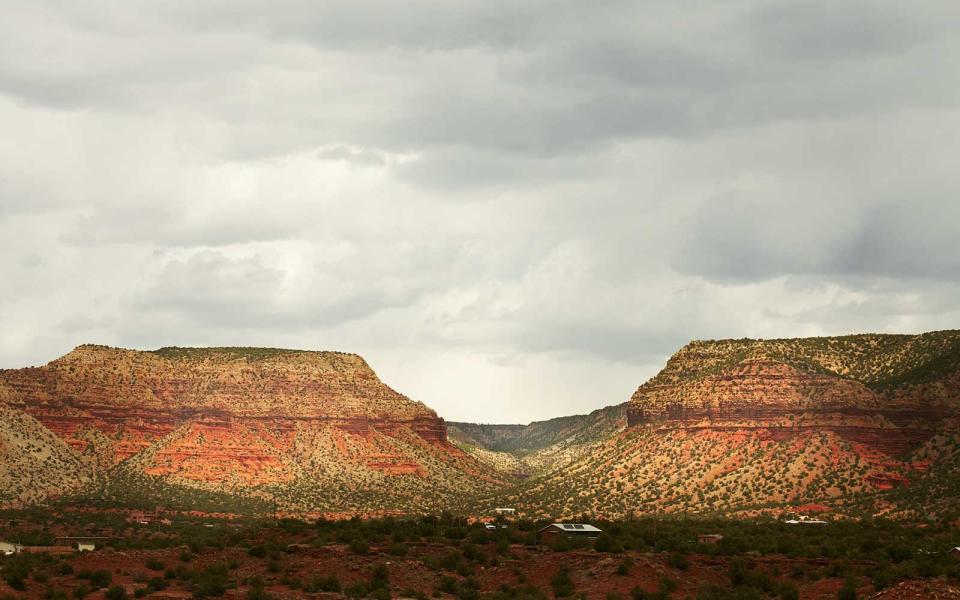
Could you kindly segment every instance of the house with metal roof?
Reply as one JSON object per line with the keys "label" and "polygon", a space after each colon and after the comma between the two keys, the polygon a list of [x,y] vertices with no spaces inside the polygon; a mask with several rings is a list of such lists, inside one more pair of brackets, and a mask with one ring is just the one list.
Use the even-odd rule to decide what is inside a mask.
{"label": "house with metal roof", "polygon": [[554,523],[542,528],[538,532],[538,537],[541,542],[547,542],[559,536],[565,536],[594,538],[598,537],[602,530],[590,524],[568,523]]}

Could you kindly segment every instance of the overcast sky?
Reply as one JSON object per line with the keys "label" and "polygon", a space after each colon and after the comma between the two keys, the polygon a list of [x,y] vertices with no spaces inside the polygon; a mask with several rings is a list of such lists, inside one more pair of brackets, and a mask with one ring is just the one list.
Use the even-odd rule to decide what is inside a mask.
{"label": "overcast sky", "polygon": [[524,422],[619,404],[689,339],[922,331],[960,327],[960,4],[954,0],[835,2],[649,0],[644,2],[511,0],[115,2],[0,1],[0,367],[44,364],[86,341],[148,350],[167,345],[251,345],[360,352],[388,384],[453,420]]}

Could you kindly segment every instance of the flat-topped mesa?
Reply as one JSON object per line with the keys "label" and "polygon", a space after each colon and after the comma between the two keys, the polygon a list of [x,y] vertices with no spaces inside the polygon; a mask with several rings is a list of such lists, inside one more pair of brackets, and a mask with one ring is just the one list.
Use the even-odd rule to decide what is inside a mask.
{"label": "flat-topped mesa", "polygon": [[674,355],[660,373],[637,389],[628,406],[628,425],[683,429],[761,429],[780,439],[806,429],[830,429],[849,439],[863,442],[896,454],[922,443],[942,419],[956,417],[960,406],[960,332],[948,331],[913,336],[893,335],[870,335],[782,340],[732,340],[691,342]]}
{"label": "flat-topped mesa", "polygon": [[276,430],[292,430],[302,423],[328,423],[359,434],[374,428],[389,433],[400,428],[409,428],[428,441],[446,441],[446,430],[442,419],[420,402],[415,402],[384,384],[361,356],[345,353],[253,348],[165,348],[155,351],[138,351],[85,344],[43,367],[0,371],[0,388],[7,389],[7,402],[31,414],[73,444],[80,427],[124,428],[150,439],[167,434],[187,419],[201,419],[209,423],[237,421],[263,421]]}

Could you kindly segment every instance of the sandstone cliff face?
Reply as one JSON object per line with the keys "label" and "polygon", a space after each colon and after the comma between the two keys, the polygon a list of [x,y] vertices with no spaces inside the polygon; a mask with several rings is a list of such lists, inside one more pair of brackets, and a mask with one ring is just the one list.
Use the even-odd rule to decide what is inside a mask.
{"label": "sandstone cliff face", "polygon": [[960,403],[959,367],[960,333],[938,332],[916,336],[869,335],[791,340],[735,340],[691,343],[672,357],[662,372],[639,388],[630,400],[628,424],[674,430],[762,430],[775,439],[786,440],[805,431],[832,431],[847,440],[874,447],[894,457],[918,447],[957,414]]}
{"label": "sandstone cliff face", "polygon": [[165,349],[149,353],[85,345],[43,367],[0,371],[0,497],[32,502],[94,484],[83,501],[105,498],[151,506],[174,502],[194,509],[201,500],[229,513],[238,497],[248,502],[240,509],[339,514],[427,510],[482,511],[507,504],[544,516],[571,516],[588,512],[614,517],[638,511],[682,511],[743,514],[812,506],[913,518],[954,505],[960,444],[960,332],[938,332],[916,336],[856,336],[793,340],[694,342],[681,349],[658,375],[640,387],[627,404],[523,426],[453,424],[454,445],[447,440],[447,426],[433,411],[385,386],[361,358],[350,354],[263,349]]}
{"label": "sandstone cliff face", "polygon": [[385,386],[360,356],[340,353],[253,349],[163,349],[152,353],[88,345],[82,346],[43,367],[0,371],[0,381],[7,390],[7,404],[29,413],[81,452],[93,446],[87,432],[95,429],[114,441],[112,461],[120,463],[186,422],[196,420],[229,428],[235,423],[253,427],[264,427],[281,438],[303,423],[330,425],[362,435],[374,428],[386,432],[408,427],[429,441],[444,442],[446,427],[433,411]]}
{"label": "sandstone cliff face", "polygon": [[692,342],[676,353],[661,372],[638,388],[627,405],[627,428],[598,440],[574,446],[552,456],[548,468],[529,479],[509,501],[536,514],[571,517],[587,512],[619,517],[634,512],[697,512],[735,514],[778,513],[783,510],[823,510],[846,514],[873,514],[914,518],[935,513],[952,503],[956,493],[956,465],[960,460],[960,332],[946,331],[913,336],[861,335],[832,338]]}
{"label": "sandstone cliff face", "polygon": [[[385,386],[361,357],[346,353],[237,348],[191,349],[171,348],[148,352],[84,345],[43,367],[0,371],[0,401],[9,409],[28,416],[65,443],[84,465],[103,479],[121,473],[126,479],[148,477],[181,486],[274,497],[274,503],[294,510],[329,505],[339,509],[338,494],[347,495],[346,508],[370,510],[394,501],[412,504],[433,485],[435,498],[451,486],[467,493],[494,481],[484,468],[447,441],[446,424],[433,411]],[[291,487],[297,487],[296,499],[283,499]]]}

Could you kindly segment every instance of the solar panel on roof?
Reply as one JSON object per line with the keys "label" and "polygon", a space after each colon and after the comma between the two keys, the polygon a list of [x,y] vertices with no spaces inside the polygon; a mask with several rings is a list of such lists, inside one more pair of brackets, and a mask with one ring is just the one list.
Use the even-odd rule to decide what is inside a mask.
{"label": "solar panel on roof", "polygon": [[575,528],[573,529],[580,529],[580,530],[584,529],[584,526],[579,524],[575,524],[573,527]]}

